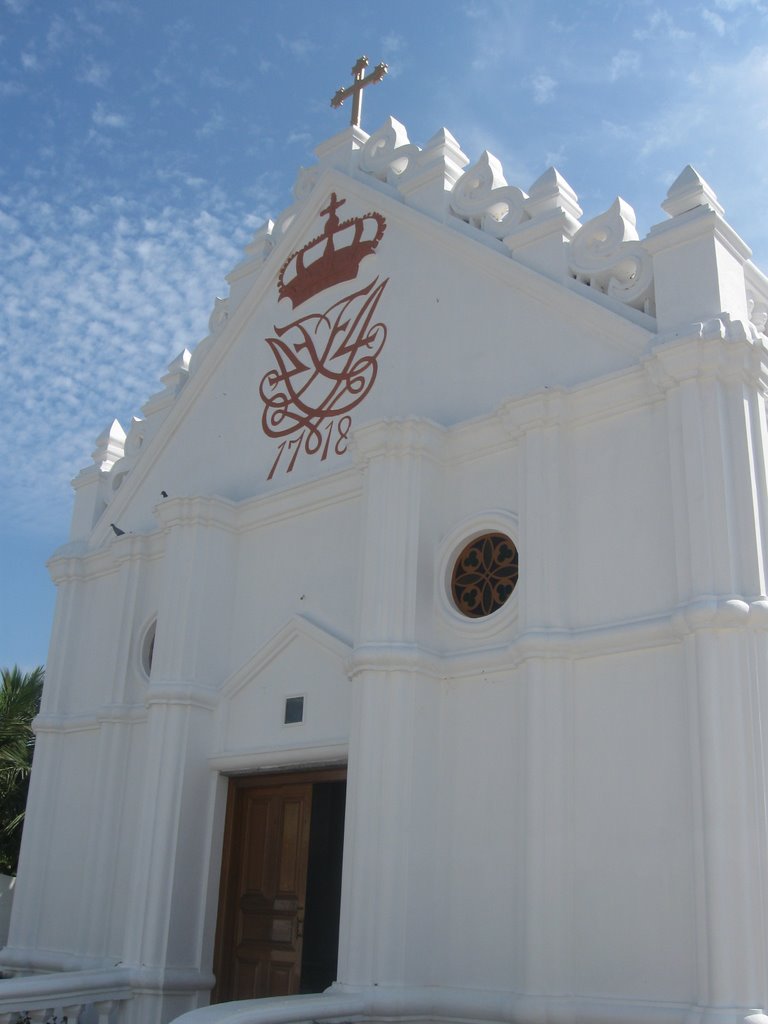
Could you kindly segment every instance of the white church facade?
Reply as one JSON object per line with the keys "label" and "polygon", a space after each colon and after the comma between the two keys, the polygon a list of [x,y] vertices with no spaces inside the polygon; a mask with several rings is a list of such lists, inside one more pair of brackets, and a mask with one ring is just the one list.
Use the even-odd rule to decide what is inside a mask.
{"label": "white church facade", "polygon": [[508,184],[491,154],[472,163],[445,129],[419,149],[392,118],[372,136],[353,126],[317,148],[317,164],[298,175],[294,205],[257,234],[212,312],[209,337],[177,359],[126,434],[116,421],[98,440],[93,465],[78,475],[71,538],[49,562],[58,598],[9,943],[1,955],[0,1018],[130,1024],[390,1020],[532,1024],[736,1024],[768,1008],[768,427],[766,421],[768,284],[700,175],[686,167],[663,200],[664,217],[642,240],[624,200],[584,224],[575,192],[553,168],[525,191]]}

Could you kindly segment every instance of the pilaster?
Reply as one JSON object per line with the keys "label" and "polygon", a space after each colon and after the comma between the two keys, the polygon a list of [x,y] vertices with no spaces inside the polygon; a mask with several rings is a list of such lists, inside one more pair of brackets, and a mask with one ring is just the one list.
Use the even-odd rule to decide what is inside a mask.
{"label": "pilaster", "polygon": [[130,777],[131,754],[136,755],[137,751],[132,745],[136,736],[136,722],[126,715],[113,717],[103,716],[99,724],[98,751],[95,767],[95,785],[94,806],[102,809],[100,813],[93,815],[89,823],[90,835],[84,859],[84,888],[79,901],[83,934],[83,949],[96,956],[107,956],[111,951],[119,929],[115,927],[115,915],[125,915],[126,901],[120,898],[125,891],[127,879],[119,877],[118,873],[127,836],[133,833],[135,821],[126,819],[126,793]]}
{"label": "pilaster", "polygon": [[[192,965],[199,970],[206,904],[198,895],[207,891],[216,775],[207,768],[217,697],[216,684],[226,677],[227,666],[213,659],[226,647],[237,544],[236,528],[215,502],[192,499],[171,499],[157,509],[167,537],[163,577],[166,588],[159,602],[154,660],[146,698],[147,716],[141,822],[135,842],[135,858],[130,907],[125,926],[125,963],[162,968]],[[167,1017],[163,998],[158,995],[158,1021]]]}
{"label": "pilaster", "polygon": [[518,445],[520,508],[519,512],[520,590],[520,631],[524,633],[540,630],[569,627],[563,572],[569,561],[567,547],[569,533],[566,522],[569,490],[568,462],[564,433],[567,416],[567,396],[555,389],[527,400],[510,402],[501,411],[502,424]]}
{"label": "pilaster", "polygon": [[37,730],[34,759],[34,770],[31,774],[22,839],[21,851],[7,946],[13,949],[28,951],[41,946],[40,929],[45,920],[45,895],[49,874],[50,855],[52,842],[50,824],[53,819],[53,810],[59,797],[62,773],[56,768],[61,756],[62,735]]}
{"label": "pilaster", "polygon": [[533,658],[526,665],[526,847],[525,887],[526,909],[524,930],[525,968],[524,988],[527,996],[558,998],[572,992],[573,923],[572,830],[571,822],[573,763],[573,699],[571,664],[568,659]]}
{"label": "pilaster", "polygon": [[750,343],[740,326],[722,318],[704,326],[700,333],[657,349],[649,366],[665,393],[669,422],[671,481],[679,602],[684,611],[687,689],[693,799],[698,983],[696,1018],[737,1021],[753,1007],[764,1006],[768,1000],[768,927],[763,915],[768,874],[766,800],[768,793],[765,750],[762,735],[766,688],[765,571],[766,479],[765,376],[762,349]]}
{"label": "pilaster", "polygon": [[403,645],[416,643],[417,615],[417,597],[419,582],[420,537],[424,528],[426,490],[429,494],[430,478],[440,458],[443,441],[443,429],[426,420],[409,420],[376,423],[354,432],[355,454],[364,467],[364,547],[361,560],[361,577],[358,582],[361,598],[355,646],[375,644]]}
{"label": "pilaster", "polygon": [[435,728],[440,690],[437,681],[428,677],[418,646],[417,594],[421,585],[431,586],[430,559],[423,534],[427,503],[434,491],[443,431],[424,420],[373,424],[355,433],[355,450],[365,472],[364,531],[359,585],[360,607],[352,665],[353,693],[349,756],[344,868],[338,979],[346,984],[403,984],[409,976],[409,923],[424,916],[428,902],[423,884],[413,885],[410,859],[416,833],[428,827],[423,794],[430,791],[430,774],[437,766],[425,763],[419,752],[432,746],[423,736]]}
{"label": "pilaster", "polygon": [[753,637],[762,652],[757,664],[741,629],[698,629],[687,639],[688,695],[690,713],[696,857],[698,1002],[702,1017],[737,1021],[752,1008],[768,1005],[768,925],[764,916],[768,863],[766,856],[766,756],[760,723],[765,711],[765,640],[758,634]]}
{"label": "pilaster", "polygon": [[40,715],[37,721],[34,770],[31,776],[22,841],[22,850],[12,913],[8,945],[23,948],[33,948],[39,944],[38,930],[44,918],[43,909],[51,847],[50,829],[63,780],[57,766],[66,737],[59,732],[38,727],[43,717],[65,713],[69,691],[68,683],[72,678],[73,647],[80,632],[76,627],[78,601],[82,585],[79,576],[79,558],[63,554],[53,558],[49,564],[51,576],[58,589]]}
{"label": "pilaster", "polygon": [[765,392],[766,370],[763,349],[749,342],[738,325],[721,318],[703,326],[699,334],[658,348],[646,366],[666,395],[672,467],[671,491],[674,511],[679,597],[681,604],[698,603],[705,606],[730,601],[752,603],[764,600],[766,587],[766,457]]}

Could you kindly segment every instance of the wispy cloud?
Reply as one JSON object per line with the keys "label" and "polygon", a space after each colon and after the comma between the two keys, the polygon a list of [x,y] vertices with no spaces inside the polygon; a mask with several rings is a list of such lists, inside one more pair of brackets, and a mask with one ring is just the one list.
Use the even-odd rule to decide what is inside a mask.
{"label": "wispy cloud", "polygon": [[49,26],[46,36],[46,43],[49,51],[54,52],[60,51],[72,41],[73,36],[71,28],[62,17],[55,15]]}
{"label": "wispy cloud", "polygon": [[23,50],[20,55],[20,61],[22,68],[26,71],[36,72],[42,70],[43,66],[43,63],[37,54],[32,50]]}
{"label": "wispy cloud", "polygon": [[22,95],[26,90],[26,86],[20,82],[12,80],[0,81],[0,97],[10,97]]}
{"label": "wispy cloud", "polygon": [[288,38],[282,35],[278,35],[278,40],[281,47],[289,52],[295,57],[300,58],[304,58],[317,48],[316,43],[305,37]]}
{"label": "wispy cloud", "polygon": [[[29,191],[0,194],[0,382],[5,398],[0,430],[0,484],[10,519],[26,526],[64,520],[69,480],[86,461],[96,436],[115,415],[127,422],[154,389],[168,362],[184,347],[191,347],[204,335],[215,292],[222,293],[222,276],[237,260],[260,218],[229,210],[211,211],[210,194],[202,191],[195,211],[169,206],[157,196],[137,199],[105,195],[86,205],[73,204],[67,196],[44,197]],[[52,507],[50,495],[55,493],[60,503]]]}
{"label": "wispy cloud", "polygon": [[558,84],[556,80],[546,73],[539,73],[531,80],[534,102],[539,105],[543,105],[552,101]]}
{"label": "wispy cloud", "polygon": [[639,52],[623,49],[617,52],[613,57],[610,63],[609,70],[609,76],[612,82],[619,79],[638,72],[641,66],[641,60]]}
{"label": "wispy cloud", "polygon": [[646,156],[668,146],[675,146],[699,133],[701,125],[720,125],[719,145],[723,144],[723,129],[730,128],[739,133],[748,127],[752,130],[760,127],[764,109],[763,98],[768,90],[768,47],[758,47],[732,62],[708,62],[703,70],[690,72],[687,92],[668,101],[648,124],[646,137],[642,145],[642,155]]}
{"label": "wispy cloud", "polygon": [[226,120],[223,114],[220,110],[214,110],[206,121],[196,131],[196,135],[200,138],[205,138],[211,136],[224,129],[226,125]]}
{"label": "wispy cloud", "polygon": [[681,28],[674,20],[669,11],[661,8],[656,8],[649,15],[644,26],[634,30],[633,35],[636,40],[643,41],[658,37],[674,41],[680,41],[693,38],[693,33],[686,29]]}
{"label": "wispy cloud", "polygon": [[98,103],[92,114],[92,121],[98,128],[124,128],[128,124],[128,120],[126,116],[113,111],[108,111],[103,103]]}
{"label": "wispy cloud", "polygon": [[390,32],[383,37],[381,41],[382,49],[388,54],[392,54],[399,53],[408,46],[403,36],[393,32]]}
{"label": "wispy cloud", "polygon": [[703,9],[701,13],[704,20],[706,22],[710,25],[719,36],[724,36],[726,29],[726,22],[720,15],[715,12],[708,9]]}
{"label": "wispy cloud", "polygon": [[717,8],[730,12],[741,10],[752,9],[764,14],[768,14],[768,4],[763,0],[714,0],[714,3]]}
{"label": "wispy cloud", "polygon": [[77,77],[79,81],[92,85],[99,88],[103,88],[107,85],[111,75],[111,69],[107,64],[90,61],[82,68]]}

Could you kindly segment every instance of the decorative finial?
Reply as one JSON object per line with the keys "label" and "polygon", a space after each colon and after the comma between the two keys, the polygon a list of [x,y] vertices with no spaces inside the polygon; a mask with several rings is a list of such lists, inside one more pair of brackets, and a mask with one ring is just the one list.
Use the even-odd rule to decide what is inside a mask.
{"label": "decorative finial", "polygon": [[350,124],[357,127],[361,126],[362,92],[366,86],[379,82],[387,74],[388,66],[384,63],[379,63],[368,76],[364,78],[364,70],[369,64],[368,56],[361,56],[357,61],[352,70],[354,80],[352,85],[346,88],[340,88],[331,100],[331,106],[338,109],[349,96],[353,96],[353,103]]}

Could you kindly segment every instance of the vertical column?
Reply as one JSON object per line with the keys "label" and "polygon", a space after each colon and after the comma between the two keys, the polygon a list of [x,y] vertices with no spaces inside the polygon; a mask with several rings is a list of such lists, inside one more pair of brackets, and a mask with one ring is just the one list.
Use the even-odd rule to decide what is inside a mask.
{"label": "vertical column", "polygon": [[544,395],[538,395],[528,402],[512,402],[504,414],[505,426],[519,445],[520,501],[520,588],[524,599],[520,599],[521,633],[568,627],[567,590],[564,581],[569,563],[568,540],[570,534],[565,519],[569,482],[569,464],[561,423],[567,412],[567,400],[563,393],[553,390]]}
{"label": "vertical column", "polygon": [[137,596],[143,564],[145,537],[123,538],[118,548],[122,563],[112,590],[115,602],[113,644],[109,652],[110,662],[103,667],[104,706],[98,709],[99,725],[98,753],[95,764],[95,788],[93,804],[100,812],[90,816],[84,875],[88,882],[80,901],[82,926],[88,932],[83,936],[82,949],[96,956],[104,956],[110,952],[110,939],[115,933],[114,914],[122,915],[126,910],[115,898],[122,887],[117,884],[116,872],[126,835],[133,831],[135,823],[124,820],[124,801],[135,718],[126,703],[126,685],[131,674],[133,647],[139,640],[136,632]]}
{"label": "vertical column", "polygon": [[82,560],[73,556],[54,557],[50,565],[51,576],[58,589],[40,716],[38,720],[34,761],[26,810],[19,868],[10,927],[8,946],[31,949],[39,945],[39,928],[45,917],[43,911],[47,881],[50,844],[50,824],[53,819],[62,781],[57,765],[62,745],[67,740],[60,728],[60,720],[66,711],[69,680],[73,677],[73,638],[80,633],[74,628],[81,589]]}
{"label": "vertical column", "polygon": [[695,826],[694,853],[697,930],[698,1002],[704,1015],[733,1020],[768,1000],[768,909],[764,879],[768,874],[766,808],[768,790],[759,693],[767,686],[764,623],[765,557],[765,422],[757,353],[747,340],[725,336],[715,338],[684,340],[659,351],[657,357],[666,375],[679,598],[689,634],[685,642],[691,755],[691,785]]}
{"label": "vertical column", "polygon": [[[564,995],[571,991],[571,954],[572,934],[568,909],[572,901],[570,806],[573,765],[572,750],[571,662],[548,653],[548,631],[558,632],[572,624],[568,620],[569,536],[566,511],[569,507],[569,472],[562,422],[567,413],[566,398],[555,391],[521,407],[512,407],[517,423],[507,422],[519,436],[521,585],[521,633],[530,635],[531,652],[522,669],[526,687],[526,764],[525,963],[524,990],[533,997]],[[536,999],[530,1011],[537,1016],[544,1011]]]}
{"label": "vertical column", "polygon": [[748,604],[765,596],[765,533],[767,505],[765,457],[768,453],[759,351],[744,338],[731,338],[723,336],[685,340],[658,351],[654,361],[666,390],[672,472],[671,489],[674,509],[679,597],[682,604],[696,603],[703,610],[731,600],[731,612],[746,612]]}
{"label": "vertical column", "polygon": [[[697,892],[701,913],[699,928],[699,1004],[711,1009],[727,1007],[764,1008],[768,999],[768,939],[766,932],[766,839],[764,753],[755,715],[759,713],[755,697],[760,686],[754,675],[750,638],[740,629],[699,628],[687,641],[689,674],[698,867]],[[737,1021],[744,1012],[731,1014]]]}
{"label": "vertical column", "polygon": [[[217,704],[216,667],[226,648],[237,540],[227,508],[205,500],[177,499],[162,504],[162,515],[168,530],[163,568],[164,590],[159,606],[152,679],[148,688],[142,815],[136,842],[132,900],[125,927],[125,963],[149,967],[200,966],[210,835],[208,826],[215,780],[207,765],[212,729],[212,713]],[[147,1021],[168,1017],[164,998],[157,993],[145,1000]],[[196,1003],[190,992],[189,1009]]]}
{"label": "vertical column", "polygon": [[427,913],[425,893],[410,886],[408,852],[417,830],[425,825],[417,819],[418,791],[429,782],[413,771],[418,740],[417,717],[435,707],[437,685],[426,678],[425,659],[418,646],[417,595],[420,583],[432,587],[431,564],[423,535],[426,503],[434,493],[441,430],[428,422],[413,420],[375,425],[356,432],[356,450],[365,467],[365,522],[359,584],[360,602],[353,670],[354,687],[350,741],[339,967],[339,982],[351,984],[403,984],[407,976],[408,915]]}
{"label": "vertical column", "polygon": [[[571,810],[572,738],[572,691],[570,663],[564,659],[531,658],[525,666],[527,693],[526,773],[525,970],[525,992],[530,996],[562,996],[572,992],[572,933],[570,909],[573,897],[570,864],[572,844]],[[532,1012],[537,1016],[543,1009],[538,1005]]]}

